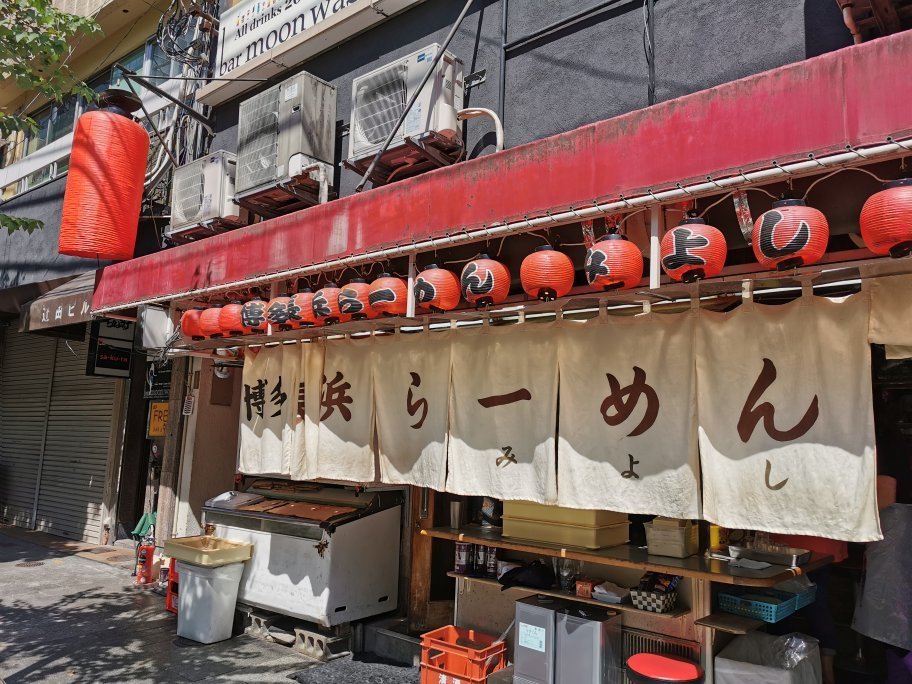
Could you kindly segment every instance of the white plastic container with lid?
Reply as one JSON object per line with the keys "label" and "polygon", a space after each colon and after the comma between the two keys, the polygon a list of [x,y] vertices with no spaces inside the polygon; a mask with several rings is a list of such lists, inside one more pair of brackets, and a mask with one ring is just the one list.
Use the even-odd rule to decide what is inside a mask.
{"label": "white plastic container with lid", "polygon": [[244,562],[234,563],[217,567],[204,567],[178,561],[176,565],[180,580],[177,635],[204,644],[214,643],[231,637],[239,585],[244,569]]}

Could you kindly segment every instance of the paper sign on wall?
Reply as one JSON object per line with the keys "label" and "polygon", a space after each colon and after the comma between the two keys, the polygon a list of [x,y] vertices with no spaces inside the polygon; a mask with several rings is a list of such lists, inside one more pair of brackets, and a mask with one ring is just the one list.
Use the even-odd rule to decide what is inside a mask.
{"label": "paper sign on wall", "polygon": [[825,537],[860,542],[881,538],[875,495],[875,469],[870,350],[866,337],[869,307],[866,293],[839,300],[808,296],[787,304],[774,306],[746,303],[730,314],[702,312],[698,322],[697,353],[699,432],[704,492],[704,518],[727,527]]}
{"label": "paper sign on wall", "polygon": [[559,339],[560,407],[558,450],[559,504],[574,508],[603,509],[684,519],[700,517],[699,463],[696,426],[696,386],[693,360],[695,315],[651,315],[597,319],[581,324],[569,321],[562,325]]}
{"label": "paper sign on wall", "polygon": [[483,495],[510,500],[526,500],[541,503],[557,503],[555,437],[558,375],[556,329],[554,325],[527,324],[510,328],[467,331],[454,336],[452,344],[452,377],[450,401],[450,441],[446,491],[464,495]]}
{"label": "paper sign on wall", "polygon": [[450,333],[428,333],[406,335],[400,334],[375,341],[373,363],[380,476],[383,483],[406,484],[444,490],[446,475],[448,408],[451,352]]}

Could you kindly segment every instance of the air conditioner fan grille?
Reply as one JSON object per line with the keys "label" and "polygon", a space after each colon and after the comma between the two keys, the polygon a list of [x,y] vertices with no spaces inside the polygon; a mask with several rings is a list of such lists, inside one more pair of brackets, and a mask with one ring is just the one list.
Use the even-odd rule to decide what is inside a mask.
{"label": "air conditioner fan grille", "polygon": [[405,107],[407,94],[407,79],[408,67],[404,63],[392,67],[364,80],[358,90],[354,115],[356,131],[362,139],[372,144],[379,144],[385,141]]}

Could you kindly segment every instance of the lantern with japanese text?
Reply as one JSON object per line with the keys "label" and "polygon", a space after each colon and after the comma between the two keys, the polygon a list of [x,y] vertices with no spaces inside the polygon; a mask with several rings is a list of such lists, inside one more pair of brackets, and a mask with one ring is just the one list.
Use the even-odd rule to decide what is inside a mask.
{"label": "lantern with japanese text", "polygon": [[231,301],[230,303],[222,307],[220,315],[220,326],[224,336],[237,336],[249,333],[251,331],[244,326],[242,320],[243,304],[239,301]]}
{"label": "lantern with japanese text", "polygon": [[906,256],[912,251],[912,178],[904,178],[886,183],[884,189],[868,198],[863,207],[860,218],[861,235],[867,247],[876,254],[883,255],[888,254],[895,258]]}
{"label": "lantern with japanese text", "polygon": [[199,328],[203,337],[214,338],[222,337],[222,332],[220,320],[222,305],[214,305],[204,310],[199,317]]}
{"label": "lantern with japanese text", "polygon": [[544,245],[537,248],[523,260],[520,269],[520,277],[522,286],[527,295],[545,301],[550,301],[568,294],[573,285],[575,273],[573,262],[568,256],[556,250],[550,245]]}
{"label": "lantern with japanese text", "polygon": [[817,209],[807,206],[803,200],[795,199],[784,199],[773,202],[772,208],[760,216],[754,224],[751,241],[756,260],[765,268],[770,269],[785,270],[815,263],[820,260],[826,249],[829,237],[829,227],[826,217]]}
{"label": "lantern with japanese text", "polygon": [[440,268],[435,264],[429,264],[416,278],[413,295],[417,304],[422,307],[438,313],[448,311],[458,307],[460,300],[460,283],[456,275],[447,269]]}
{"label": "lantern with japanese text", "polygon": [[267,321],[274,329],[282,331],[289,330],[293,327],[288,324],[288,307],[290,300],[289,295],[283,295],[275,297],[269,301],[266,307],[266,317]]}
{"label": "lantern with japanese text", "polygon": [[462,270],[460,281],[462,295],[469,303],[474,305],[478,308],[499,304],[505,301],[509,293],[511,278],[508,268],[502,263],[492,259],[487,254],[480,254],[477,258],[467,263]]}
{"label": "lantern with japanese text", "polygon": [[329,282],[315,293],[312,302],[312,307],[315,318],[326,325],[330,325],[350,320],[350,316],[341,312],[339,308],[339,296],[341,292],[340,288],[333,282]]}
{"label": "lantern with japanese text", "polygon": [[635,244],[619,233],[609,233],[601,238],[587,252],[584,268],[587,280],[591,286],[606,291],[631,288],[637,285],[643,276],[643,256]]}
{"label": "lantern with japanese text", "polygon": [[341,313],[350,316],[352,320],[359,320],[378,318],[380,313],[371,307],[369,301],[370,287],[364,279],[357,278],[341,288],[339,296],[339,309]]}
{"label": "lantern with japanese text", "polygon": [[385,316],[404,316],[407,312],[408,287],[403,279],[394,277],[387,273],[381,273],[379,277],[371,283],[368,297],[370,305],[377,312]]}
{"label": "lantern with japanese text", "polygon": [[197,341],[205,338],[200,328],[200,318],[204,309],[201,307],[195,307],[195,308],[187,310],[182,314],[180,321],[181,332],[186,336]]}
{"label": "lantern with japanese text", "polygon": [[320,324],[314,315],[313,304],[314,292],[309,288],[304,288],[295,293],[290,296],[288,306],[288,324],[294,328],[313,327]]}
{"label": "lantern with japanese text", "polygon": [[128,260],[134,255],[150,142],[148,133],[129,113],[142,107],[139,98],[127,91],[112,89],[102,93],[99,100],[100,109],[79,116],[74,133],[62,210],[59,239],[59,253],[96,260]]}
{"label": "lantern with japanese text", "polygon": [[265,333],[267,324],[266,311],[267,304],[261,297],[257,296],[243,304],[241,317],[243,329],[255,334],[260,334]]}
{"label": "lantern with japanese text", "polygon": [[689,283],[705,278],[711,278],[720,275],[724,266],[727,252],[727,243],[721,231],[705,222],[702,218],[691,216],[664,235],[661,244],[661,265],[666,274],[674,280]]}

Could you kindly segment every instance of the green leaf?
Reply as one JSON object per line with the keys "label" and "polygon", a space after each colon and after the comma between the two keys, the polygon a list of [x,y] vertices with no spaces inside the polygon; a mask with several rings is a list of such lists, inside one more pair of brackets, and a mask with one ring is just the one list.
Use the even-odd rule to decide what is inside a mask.
{"label": "green leaf", "polygon": [[0,213],[0,230],[6,230],[9,235],[13,235],[16,231],[24,231],[29,234],[44,227],[43,221],[35,219],[16,217]]}

